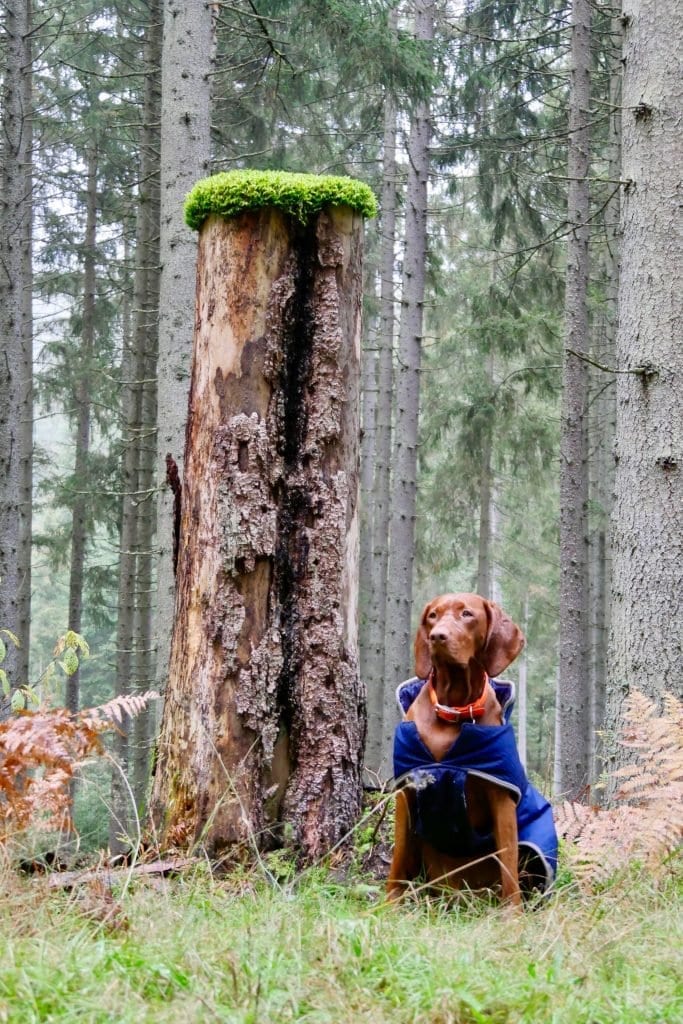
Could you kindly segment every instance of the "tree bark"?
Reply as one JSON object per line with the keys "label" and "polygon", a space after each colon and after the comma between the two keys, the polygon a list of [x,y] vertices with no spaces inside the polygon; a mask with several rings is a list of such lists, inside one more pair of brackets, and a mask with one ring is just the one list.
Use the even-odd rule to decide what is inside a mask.
{"label": "tree bark", "polygon": [[[612,526],[613,557],[612,610],[606,723],[613,736],[620,728],[623,700],[631,689],[639,689],[658,706],[665,689],[680,694],[683,665],[683,423],[681,412],[681,382],[683,378],[683,320],[681,195],[683,80],[681,76],[680,45],[683,34],[683,7],[672,0],[663,4],[648,0],[628,0],[624,6],[624,67],[622,125],[623,164],[621,177],[626,183],[622,199],[622,254],[617,341],[617,412],[615,498]],[[614,766],[626,758],[626,750],[612,746],[611,762]]]}
{"label": "tree bark", "polygon": [[[20,650],[9,644],[3,667],[14,686],[28,682],[31,575],[32,447],[33,411],[32,366],[32,179],[31,4],[26,0],[4,4],[4,58],[2,89],[2,140],[0,144],[0,533],[0,628],[9,629],[22,641]],[[0,691],[0,718],[6,715],[9,705]]]}
{"label": "tree bark", "polygon": [[[136,599],[135,606],[133,683],[135,691],[144,692],[154,687],[155,675],[155,655],[153,609],[156,585],[154,541],[156,526],[156,447],[154,443],[157,418],[160,271],[159,262],[160,188],[160,155],[161,61],[162,57],[161,34],[162,0],[149,0],[149,23],[145,51],[146,74],[144,100],[144,121],[141,152],[141,242],[138,259],[140,274],[140,304],[136,311],[136,348],[138,353],[141,385],[140,432],[137,439],[138,461],[136,512]],[[132,786],[139,816],[143,816],[148,793],[151,743],[154,731],[154,706],[147,706],[134,720]]]}
{"label": "tree bark", "polygon": [[[612,553],[609,531],[614,489],[614,450],[616,407],[616,384],[603,372],[598,372],[597,383],[598,392],[595,402],[599,449],[596,460],[596,477],[595,498],[599,515],[599,524],[595,535],[594,612],[594,638],[591,719],[592,742],[591,763],[593,781],[597,781],[603,770],[601,744],[605,721],[605,709],[608,666],[608,647]],[[603,269],[605,285],[605,316],[602,348],[597,354],[597,361],[608,368],[616,364],[616,341],[621,238],[620,233],[620,188],[611,184],[612,193],[607,202],[604,215],[606,242],[604,249]],[[622,27],[620,15],[618,11],[611,20],[610,105],[608,148],[608,177],[611,183],[619,181],[621,170],[621,99],[622,85],[621,42]]]}
{"label": "tree bark", "polygon": [[587,522],[588,485],[586,427],[588,385],[587,364],[583,358],[588,352],[589,201],[590,119],[590,0],[574,0],[572,7],[572,67],[569,116],[568,189],[568,221],[571,230],[568,241],[566,285],[560,480],[560,635],[559,736],[561,752],[559,788],[567,797],[576,797],[589,780],[590,719],[588,645]]}
{"label": "tree bark", "polygon": [[372,587],[372,566],[374,518],[374,479],[376,459],[376,424],[378,389],[377,377],[378,361],[376,330],[366,336],[363,348],[361,388],[362,404],[361,468],[360,477],[361,498],[359,584],[359,652],[361,676],[366,681],[368,641],[373,600]]}
{"label": "tree bark", "polygon": [[385,686],[384,663],[384,642],[386,622],[388,545],[390,514],[390,478],[393,395],[393,347],[395,328],[395,260],[397,181],[396,148],[396,105],[392,96],[386,93],[384,104],[383,177],[381,203],[380,316],[375,449],[374,500],[371,596],[367,612],[368,626],[365,638],[364,667],[363,678],[368,692],[368,722],[365,763],[369,783],[376,784],[387,774],[390,753],[389,730],[393,720],[389,703],[394,703],[391,688]]}
{"label": "tree bark", "polygon": [[[412,672],[411,623],[414,553],[415,549],[415,520],[421,350],[423,325],[427,239],[427,208],[431,125],[429,101],[424,100],[417,103],[412,117],[408,151],[405,239],[399,341],[399,370],[396,391],[396,408],[387,597],[384,683],[389,690]],[[429,0],[418,0],[415,6],[415,38],[429,44],[434,38],[434,4]],[[384,722],[385,731],[391,731],[392,722]]]}
{"label": "tree bark", "polygon": [[152,808],[163,837],[200,837],[212,855],[240,843],[267,845],[286,827],[307,860],[327,851],[353,825],[360,806],[361,757],[365,731],[364,702],[357,669],[357,524],[362,220],[346,208],[327,209],[305,229],[271,208],[224,221],[212,215],[201,230],[198,262],[195,347],[187,437],[176,614]]}
{"label": "tree bark", "polygon": [[[72,503],[71,549],[68,607],[68,628],[81,634],[82,624],[83,596],[88,511],[87,479],[89,458],[91,410],[90,396],[92,392],[91,378],[95,333],[97,212],[98,208],[97,185],[98,160],[97,147],[93,144],[87,153],[86,217],[84,243],[82,324],[78,376],[73,400],[76,416],[75,456],[73,477],[75,494]],[[74,714],[79,711],[80,683],[80,671],[78,668],[66,681],[65,707]]]}
{"label": "tree bark", "polygon": [[198,178],[209,172],[211,99],[210,76],[213,48],[212,7],[201,0],[164,0],[161,135],[160,293],[158,383],[157,481],[160,488],[157,507],[157,595],[155,621],[157,678],[160,689],[164,689],[167,675],[175,589],[173,564],[174,536],[173,494],[166,484],[166,457],[169,453],[182,476],[194,302],[195,239],[182,218],[184,197]]}
{"label": "tree bark", "polygon": [[[159,307],[159,143],[161,32],[161,0],[150,0],[144,50],[145,78],[139,166],[140,191],[136,211],[135,273],[134,278],[134,326],[124,339],[123,378],[123,429],[124,443],[121,466],[122,487],[117,635],[116,695],[151,689],[154,679],[153,597],[155,588],[153,539],[156,522],[155,482],[156,472],[156,448],[155,444]],[[149,781],[149,751],[152,733],[151,710],[146,708],[134,719],[131,751],[129,719],[124,719],[114,738],[114,749],[118,765],[112,772],[112,814],[110,819],[109,842],[111,853],[122,853],[128,848],[133,816],[129,791],[121,773],[129,774],[138,815],[142,817]]]}

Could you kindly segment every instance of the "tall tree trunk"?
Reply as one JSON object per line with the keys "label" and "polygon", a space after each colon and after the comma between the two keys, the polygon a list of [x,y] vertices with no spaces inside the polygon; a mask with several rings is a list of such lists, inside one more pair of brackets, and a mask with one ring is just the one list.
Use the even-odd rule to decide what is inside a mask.
{"label": "tall tree trunk", "polygon": [[[604,729],[606,692],[608,639],[610,614],[609,599],[611,583],[611,548],[609,529],[614,489],[614,445],[616,412],[615,385],[601,373],[598,380],[598,394],[595,402],[600,444],[597,466],[596,502],[601,516],[596,541],[594,677],[592,683],[591,727],[593,738],[592,778],[596,781],[603,769],[599,739]],[[607,203],[604,215],[606,241],[603,268],[605,283],[605,326],[602,350],[598,354],[598,361],[611,368],[616,363],[616,335],[618,316],[618,297],[620,266],[620,187],[611,184],[612,193]],[[621,42],[622,29],[620,11],[611,20],[610,91],[610,109],[608,151],[608,177],[611,183],[619,181],[621,172],[621,87],[622,83]]]}
{"label": "tall tree trunk", "polygon": [[[160,135],[159,126],[161,110],[162,8],[161,0],[148,0],[149,26],[144,59],[148,69],[145,81],[142,169],[143,194],[140,261],[143,274],[141,285],[142,304],[137,315],[136,344],[139,353],[142,391],[138,468],[137,535],[134,685],[136,690],[143,692],[153,687],[155,675],[155,649],[153,631],[153,599],[156,583],[153,545],[156,526],[156,473],[157,375],[158,371],[160,271],[159,266],[160,184]],[[134,719],[133,790],[140,818],[143,814],[149,780],[150,749],[153,732],[153,707],[148,707]]]}
{"label": "tall tree trunk", "polygon": [[[612,526],[613,568],[607,720],[609,730],[619,730],[624,696],[632,689],[639,689],[658,706],[666,689],[680,693],[683,673],[683,560],[680,541],[683,534],[683,418],[681,414],[681,381],[683,377],[683,318],[681,196],[683,82],[679,51],[683,37],[683,7],[675,1],[627,0],[624,6],[623,157],[622,254],[619,302],[615,501]],[[613,765],[627,756],[623,748],[612,748]]]}
{"label": "tall tree trunk", "polygon": [[210,217],[201,230],[198,262],[195,349],[187,439],[176,615],[152,806],[162,837],[195,836],[214,854],[237,843],[265,844],[284,824],[307,859],[317,857],[348,832],[359,810],[364,709],[357,664],[358,457],[362,220],[345,207],[329,209],[304,228],[270,207],[228,220]]}
{"label": "tall tree trunk", "polygon": [[[33,402],[32,379],[32,180],[31,79],[31,0],[11,0],[3,5],[4,51],[0,152],[0,556],[0,628],[12,630],[21,640],[20,650],[10,644],[3,666],[14,686],[28,682],[31,575],[31,509]],[[0,719],[6,715],[9,705],[0,690]]]}
{"label": "tall tree trunk", "polygon": [[[479,497],[480,514],[479,523],[477,578],[477,592],[491,600],[495,600],[494,591],[493,549],[494,537],[494,487],[492,461],[493,433],[492,419],[489,415],[483,427],[481,442]],[[490,351],[487,360],[487,391],[491,396],[494,392],[494,353]]]}
{"label": "tall tree trunk", "polygon": [[360,485],[361,493],[359,584],[359,650],[361,677],[366,680],[368,642],[373,598],[372,589],[372,569],[374,510],[374,480],[376,457],[376,421],[378,392],[377,373],[378,361],[376,322],[375,329],[366,331],[363,349],[361,384],[362,409],[361,460]]}
{"label": "tall tree trunk", "polygon": [[[517,736],[518,749],[521,762],[526,768],[527,762],[527,733],[528,711],[528,647],[524,647],[518,663],[518,685],[517,718],[518,723]],[[522,618],[523,631],[526,635],[528,629],[529,615],[529,594],[527,590],[524,597],[524,606]]]}
{"label": "tall tree trunk", "polygon": [[374,784],[389,775],[390,735],[393,722],[389,702],[393,703],[393,694],[385,684],[384,665],[384,643],[386,619],[388,545],[390,512],[390,478],[393,390],[393,352],[395,309],[395,259],[397,176],[396,153],[396,103],[388,92],[384,102],[383,175],[381,202],[380,317],[376,420],[373,537],[371,598],[367,612],[368,627],[364,639],[363,674],[368,696],[368,724],[365,757],[365,765],[369,783]]}
{"label": "tall tree trunk", "polygon": [[[150,689],[154,678],[154,647],[152,627],[153,589],[153,538],[156,521],[155,488],[156,466],[156,391],[159,309],[159,139],[161,48],[161,0],[149,0],[144,55],[146,69],[140,147],[140,192],[137,206],[134,290],[134,328],[124,341],[123,381],[124,441],[122,468],[121,552],[118,605],[116,693],[121,694]],[[127,847],[133,818],[129,791],[121,772],[129,775],[139,817],[143,812],[149,777],[149,751],[152,729],[148,709],[134,719],[131,751],[130,746],[130,720],[124,720],[114,739],[117,762],[112,775],[112,811],[109,842],[112,853],[122,853]]]}
{"label": "tall tree trunk", "polygon": [[588,647],[587,524],[588,481],[586,448],[588,376],[584,357],[588,351],[589,202],[590,118],[590,0],[574,0],[572,7],[572,67],[569,118],[568,173],[569,180],[567,217],[570,230],[567,255],[560,481],[560,679],[559,694],[560,790],[567,796],[576,797],[589,780],[590,719]]}
{"label": "tall tree trunk", "polygon": [[161,266],[159,324],[157,472],[160,489],[157,507],[157,599],[155,619],[157,678],[161,689],[165,688],[173,616],[175,587],[173,563],[174,539],[173,492],[165,486],[168,454],[182,473],[194,308],[194,271],[196,259],[196,241],[184,222],[183,199],[197,179],[209,171],[211,98],[210,81],[213,47],[212,6],[201,0],[164,0],[162,69],[160,261]]}
{"label": "tall tree trunk", "polygon": [[[115,674],[115,691],[117,696],[129,694],[133,662],[136,592],[136,565],[139,441],[141,433],[142,372],[137,333],[129,319],[127,331],[124,326],[123,349],[121,366],[122,386],[122,453],[120,475],[120,484],[122,493],[119,538],[119,566]],[[111,814],[109,824],[109,849],[114,854],[124,853],[129,844],[131,807],[129,794],[125,779],[128,773],[129,753],[128,737],[129,722],[124,720],[114,734],[113,745],[116,763],[112,771]],[[134,307],[139,309],[138,280],[141,270],[139,255],[141,220],[138,204],[137,233],[135,249],[136,266],[134,290]]]}
{"label": "tall tree trunk", "polygon": [[[396,391],[396,411],[386,617],[385,686],[390,689],[412,672],[411,621],[415,532],[416,487],[421,352],[423,326],[427,238],[427,209],[429,166],[429,149],[431,130],[429,101],[423,100],[415,105],[409,138],[401,317],[399,335],[399,370]],[[434,38],[434,3],[429,0],[417,0],[415,7],[415,38],[427,44]]]}
{"label": "tall tree trunk", "polygon": [[[82,327],[78,376],[73,400],[76,413],[75,457],[73,478],[75,492],[72,505],[71,553],[68,610],[68,628],[80,634],[82,627],[83,592],[86,548],[88,532],[87,522],[89,501],[86,493],[90,444],[91,408],[90,396],[92,388],[91,381],[95,328],[96,278],[96,240],[98,204],[97,189],[98,155],[94,144],[87,153],[86,218],[84,239]],[[74,714],[79,710],[80,686],[80,669],[67,678],[65,707]]]}

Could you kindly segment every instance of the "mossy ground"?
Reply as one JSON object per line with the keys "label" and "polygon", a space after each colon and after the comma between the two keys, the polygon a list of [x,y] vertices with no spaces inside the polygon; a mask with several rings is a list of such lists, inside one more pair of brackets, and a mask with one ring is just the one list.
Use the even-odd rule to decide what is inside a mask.
{"label": "mossy ground", "polygon": [[304,223],[326,206],[347,206],[366,217],[374,217],[377,212],[377,203],[372,190],[363,182],[347,177],[323,176],[276,171],[236,170],[217,174],[199,181],[187,196],[185,204],[185,219],[190,228],[199,229],[209,215],[216,214],[225,218],[233,217],[242,212],[267,207],[275,207]]}
{"label": "mossy ground", "polygon": [[263,874],[214,879],[202,868],[169,883],[134,882],[119,897],[117,910],[108,923],[93,912],[93,899],[86,894],[48,894],[41,882],[19,882],[8,874],[0,912],[5,940],[0,978],[0,1021],[30,1023],[38,1021],[149,1024],[221,1021],[248,1024],[304,1020],[318,1024],[505,1024],[673,1024],[683,1019],[683,934],[680,873],[656,882],[635,872],[592,899],[565,888],[517,920],[476,898],[449,905],[424,899],[397,909],[384,904],[381,888],[359,874],[340,882],[322,868],[275,884]]}

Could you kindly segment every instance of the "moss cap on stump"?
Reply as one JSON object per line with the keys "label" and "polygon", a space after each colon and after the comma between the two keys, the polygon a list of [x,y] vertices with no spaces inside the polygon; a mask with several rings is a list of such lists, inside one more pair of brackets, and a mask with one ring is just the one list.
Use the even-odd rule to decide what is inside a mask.
{"label": "moss cap on stump", "polygon": [[377,212],[377,201],[372,191],[365,183],[351,178],[279,171],[236,170],[220,173],[198,181],[185,199],[185,221],[192,229],[199,229],[209,215],[214,214],[230,219],[242,212],[270,206],[278,208],[304,223],[326,206],[347,206],[366,217],[374,217]]}

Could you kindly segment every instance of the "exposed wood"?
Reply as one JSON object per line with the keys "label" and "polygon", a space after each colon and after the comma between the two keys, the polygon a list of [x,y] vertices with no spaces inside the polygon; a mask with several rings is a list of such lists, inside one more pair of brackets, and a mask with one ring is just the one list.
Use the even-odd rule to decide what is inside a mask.
{"label": "exposed wood", "polygon": [[[179,873],[199,863],[201,858],[174,858],[143,864],[137,864],[131,867],[112,868],[100,867],[88,870],[50,873],[47,877],[47,888],[52,889],[71,889],[97,881],[112,882],[125,880],[130,877],[168,876]],[[41,876],[40,880],[42,883],[45,876]]]}
{"label": "exposed wood", "polygon": [[235,844],[264,845],[278,839],[284,824],[306,856],[313,859],[339,840],[354,823],[360,804],[360,772],[365,720],[357,663],[358,464],[362,218],[345,207],[324,211],[306,228],[270,207],[227,220],[211,216],[201,229],[198,259],[195,345],[188,421],[175,624],[152,807],[162,838],[182,833],[202,840],[211,855]]}

